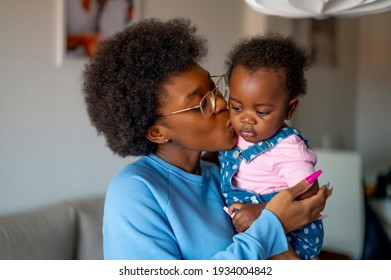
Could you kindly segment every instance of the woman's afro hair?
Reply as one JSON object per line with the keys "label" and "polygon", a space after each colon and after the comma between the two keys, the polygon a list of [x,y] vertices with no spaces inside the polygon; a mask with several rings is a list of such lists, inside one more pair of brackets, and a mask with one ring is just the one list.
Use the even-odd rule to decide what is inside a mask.
{"label": "woman's afro hair", "polygon": [[146,133],[159,116],[158,111],[163,95],[161,88],[162,83],[168,80],[170,76],[186,71],[202,60],[207,55],[207,43],[204,38],[196,34],[198,28],[192,24],[189,19],[177,18],[164,21],[152,18],[140,21],[100,43],[95,57],[86,65],[82,75],[83,81],[83,93],[87,110],[91,123],[96,129],[99,135],[103,134],[107,145],[114,153],[123,157],[147,155],[155,151],[157,146],[146,138]]}
{"label": "woman's afro hair", "polygon": [[306,93],[306,81],[304,73],[308,69],[310,61],[306,50],[298,45],[292,38],[276,33],[268,33],[266,34],[242,39],[236,44],[229,54],[225,62],[227,69],[227,75],[230,80],[233,69],[239,65],[251,72],[255,72],[261,69],[283,71],[286,75],[286,87],[288,94],[292,99]]}

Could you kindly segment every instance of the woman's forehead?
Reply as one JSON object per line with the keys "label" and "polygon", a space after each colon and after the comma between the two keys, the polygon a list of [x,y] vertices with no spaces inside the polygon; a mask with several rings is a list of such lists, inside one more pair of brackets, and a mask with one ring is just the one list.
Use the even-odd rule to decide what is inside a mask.
{"label": "woman's forehead", "polygon": [[189,69],[178,74],[172,74],[168,80],[162,84],[163,89],[169,95],[177,98],[181,96],[185,99],[189,99],[193,96],[200,93],[204,93],[205,89],[209,89],[210,81],[210,76],[209,72],[197,64],[197,65]]}

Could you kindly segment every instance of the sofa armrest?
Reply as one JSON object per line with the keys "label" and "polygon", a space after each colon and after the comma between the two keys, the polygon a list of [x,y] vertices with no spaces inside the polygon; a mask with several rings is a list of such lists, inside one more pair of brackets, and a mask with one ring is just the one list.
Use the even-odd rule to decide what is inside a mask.
{"label": "sofa armrest", "polygon": [[76,254],[76,236],[77,232],[76,223],[76,211],[68,204],[63,203],[28,212],[9,215],[0,217],[0,259],[17,260],[61,260],[74,259]]}

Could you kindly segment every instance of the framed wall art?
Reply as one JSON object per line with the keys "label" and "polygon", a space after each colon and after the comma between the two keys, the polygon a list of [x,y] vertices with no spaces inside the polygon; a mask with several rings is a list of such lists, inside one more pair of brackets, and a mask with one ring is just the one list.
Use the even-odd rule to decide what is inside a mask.
{"label": "framed wall art", "polygon": [[310,54],[312,62],[316,65],[323,67],[337,67],[337,40],[336,36],[337,30],[337,18],[328,18],[320,20],[315,19],[311,19],[310,34]]}
{"label": "framed wall art", "polygon": [[63,0],[65,15],[64,22],[65,28],[65,37],[64,41],[65,49],[65,59],[70,58],[90,58],[94,56],[98,44],[103,40],[137,21],[142,18],[143,0]]}

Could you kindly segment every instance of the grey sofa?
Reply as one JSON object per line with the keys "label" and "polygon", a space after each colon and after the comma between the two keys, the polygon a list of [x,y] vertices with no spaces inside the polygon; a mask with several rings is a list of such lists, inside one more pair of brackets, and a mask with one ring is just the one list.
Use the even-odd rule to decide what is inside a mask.
{"label": "grey sofa", "polygon": [[104,196],[87,199],[83,199],[61,203],[30,211],[14,214],[4,216],[0,216],[0,259],[5,260],[70,260],[74,259],[85,260],[92,260],[103,259],[102,232],[102,224]]}

